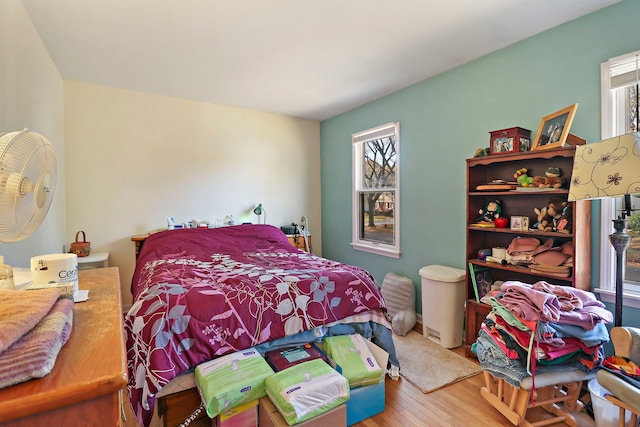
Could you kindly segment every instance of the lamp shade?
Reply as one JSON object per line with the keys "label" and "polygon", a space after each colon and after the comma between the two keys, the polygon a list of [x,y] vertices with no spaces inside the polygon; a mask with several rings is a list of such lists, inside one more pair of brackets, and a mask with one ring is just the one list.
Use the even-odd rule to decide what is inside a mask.
{"label": "lamp shade", "polygon": [[594,143],[578,146],[576,149],[570,186],[568,200],[593,199],[619,196],[640,193],[640,132],[626,134]]}

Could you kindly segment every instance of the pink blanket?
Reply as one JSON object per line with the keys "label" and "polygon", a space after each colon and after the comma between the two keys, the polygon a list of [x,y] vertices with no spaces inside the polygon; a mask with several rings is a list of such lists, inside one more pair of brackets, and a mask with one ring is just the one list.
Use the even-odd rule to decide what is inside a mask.
{"label": "pink blanket", "polygon": [[373,310],[386,310],[378,285],[370,274],[361,268],[314,256],[294,248],[280,230],[268,225],[242,225],[212,229],[186,229],[160,232],[149,237],[142,247],[132,282],[133,304],[125,319],[129,376],[128,391],[133,408],[141,424],[147,426],[152,413],[155,394],[173,378],[214,357],[308,330],[340,320],[348,316]]}

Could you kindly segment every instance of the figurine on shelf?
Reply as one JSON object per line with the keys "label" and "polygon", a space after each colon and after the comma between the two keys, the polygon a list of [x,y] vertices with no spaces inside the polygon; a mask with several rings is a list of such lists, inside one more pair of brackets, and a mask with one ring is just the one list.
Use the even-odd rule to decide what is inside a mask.
{"label": "figurine on shelf", "polygon": [[533,177],[532,177],[527,174],[529,169],[525,168],[520,168],[513,174],[514,178],[520,187],[530,187],[533,181]]}
{"label": "figurine on shelf", "polygon": [[484,148],[478,148],[475,153],[474,152],[473,158],[477,158],[489,156],[490,154],[490,148],[488,147]]}
{"label": "figurine on shelf", "polygon": [[567,201],[552,199],[547,206],[547,213],[552,219],[551,223],[552,225],[552,231],[560,233],[569,234],[572,232],[572,217],[571,206]]}
{"label": "figurine on shelf", "polygon": [[532,187],[537,187],[541,189],[557,189],[561,188],[564,184],[564,180],[561,176],[562,172],[558,167],[549,167],[545,172],[545,176],[534,176],[533,180]]}
{"label": "figurine on shelf", "polygon": [[477,223],[493,223],[496,219],[500,217],[502,212],[501,203],[499,200],[493,200],[489,201],[484,209],[480,209],[479,212],[480,216],[476,220]]}

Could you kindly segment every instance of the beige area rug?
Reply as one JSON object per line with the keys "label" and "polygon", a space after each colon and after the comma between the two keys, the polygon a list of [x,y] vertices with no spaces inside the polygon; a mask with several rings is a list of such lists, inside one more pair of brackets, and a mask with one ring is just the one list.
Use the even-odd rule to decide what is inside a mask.
{"label": "beige area rug", "polygon": [[429,393],[445,386],[477,374],[481,372],[480,365],[457,354],[424,337],[415,331],[410,331],[405,337],[394,335],[393,339],[401,368],[400,373],[405,379],[417,387],[424,393]]}

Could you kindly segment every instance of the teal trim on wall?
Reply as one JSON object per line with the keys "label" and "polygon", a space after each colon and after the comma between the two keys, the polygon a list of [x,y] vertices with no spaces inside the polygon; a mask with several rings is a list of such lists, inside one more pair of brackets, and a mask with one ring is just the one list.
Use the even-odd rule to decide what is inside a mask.
{"label": "teal trim on wall", "polygon": [[[380,283],[387,271],[412,278],[417,288],[417,310],[422,313],[419,268],[438,263],[465,269],[465,159],[473,156],[475,149],[488,146],[489,131],[517,126],[530,129],[534,137],[542,117],[575,103],[580,103],[570,132],[592,141],[600,138],[600,64],[610,58],[640,49],[640,0],[627,0],[545,32],[325,121],[321,123],[322,228],[323,256],[363,267],[369,270]],[[399,260],[357,251],[351,248],[351,134],[391,121],[400,121],[400,147],[402,205],[401,218],[401,236],[402,254]],[[599,217],[596,213],[592,232],[594,253],[599,249]],[[597,259],[593,259],[594,282],[598,276]]]}

